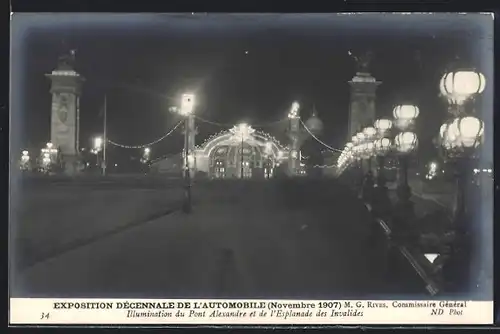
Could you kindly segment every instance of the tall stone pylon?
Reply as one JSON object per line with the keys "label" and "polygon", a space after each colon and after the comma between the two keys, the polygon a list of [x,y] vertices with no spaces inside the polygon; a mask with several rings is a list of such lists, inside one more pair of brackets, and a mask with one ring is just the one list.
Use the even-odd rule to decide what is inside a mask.
{"label": "tall stone pylon", "polygon": [[45,76],[51,79],[51,87],[50,92],[52,95],[51,120],[51,127],[50,140],[54,147],[58,149],[63,163],[65,173],[72,176],[78,172],[79,153],[80,111],[80,98],[84,78],[74,70],[75,56],[75,52],[73,49],[71,52],[60,57],[58,63],[57,68]]}
{"label": "tall stone pylon", "polygon": [[376,115],[376,89],[382,82],[375,79],[370,73],[368,68],[371,60],[371,52],[358,57],[349,52],[349,53],[356,61],[358,69],[356,74],[349,83],[351,87],[351,92],[349,114],[349,120],[347,138],[347,142],[351,141],[352,136],[366,126],[373,125]]}

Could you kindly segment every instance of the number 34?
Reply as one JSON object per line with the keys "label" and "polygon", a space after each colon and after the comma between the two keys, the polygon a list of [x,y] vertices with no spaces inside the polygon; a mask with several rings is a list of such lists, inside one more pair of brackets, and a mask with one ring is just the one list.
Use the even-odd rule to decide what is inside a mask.
{"label": "number 34", "polygon": [[40,318],[41,320],[45,319],[49,319],[49,314],[51,313],[46,313],[42,312],[41,314],[41,318]]}

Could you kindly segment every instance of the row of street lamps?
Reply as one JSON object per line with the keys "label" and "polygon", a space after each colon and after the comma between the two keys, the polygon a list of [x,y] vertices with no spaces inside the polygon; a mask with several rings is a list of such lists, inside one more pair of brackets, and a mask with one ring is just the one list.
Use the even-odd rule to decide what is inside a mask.
{"label": "row of street lamps", "polygon": [[[394,231],[401,241],[414,242],[419,238],[412,203],[410,199],[412,193],[408,181],[408,159],[418,146],[418,138],[412,127],[420,113],[417,105],[397,105],[393,111],[393,119],[379,119],[352,137],[352,141],[347,143],[337,162],[337,174],[341,174],[350,167],[359,167],[365,160],[368,167],[359,191],[365,200],[373,205],[373,213],[382,218],[392,218]],[[456,197],[453,215],[454,237],[447,245],[443,245],[440,260],[443,264],[443,275],[446,275],[445,268],[450,272],[461,267],[461,275],[454,274],[452,281],[459,285],[471,284],[469,273],[471,261],[477,247],[471,245],[476,242],[477,235],[474,235],[470,212],[464,200],[467,191],[468,177],[472,169],[471,162],[478,157],[476,148],[482,143],[484,134],[484,122],[475,115],[472,103],[475,97],[485,90],[485,80],[484,75],[473,70],[462,70],[444,74],[439,85],[441,95],[447,99],[450,117],[440,128],[437,143],[440,153],[446,162],[450,162],[455,167],[456,179]],[[389,198],[384,171],[384,159],[389,154],[396,156],[399,160],[399,180],[397,188],[398,201],[393,209]],[[378,159],[377,181],[374,183],[371,165],[372,156]]]}

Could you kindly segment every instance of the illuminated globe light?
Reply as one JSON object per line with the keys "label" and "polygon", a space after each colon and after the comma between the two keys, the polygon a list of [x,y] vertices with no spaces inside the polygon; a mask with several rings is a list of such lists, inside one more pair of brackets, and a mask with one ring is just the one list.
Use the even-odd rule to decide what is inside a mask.
{"label": "illuminated globe light", "polygon": [[376,152],[380,155],[383,155],[390,151],[392,142],[391,141],[389,138],[380,138],[382,139],[378,139],[375,143],[375,148]]}
{"label": "illuminated globe light", "polygon": [[183,94],[182,97],[181,104],[180,113],[185,116],[190,115],[193,111],[195,102],[195,98],[194,94]]}
{"label": "illuminated globe light", "polygon": [[298,102],[293,102],[291,109],[288,115],[289,118],[297,118],[300,106]]}
{"label": "illuminated globe light", "polygon": [[101,148],[103,141],[101,137],[96,137],[94,140],[94,149],[99,150]]}
{"label": "illuminated globe light", "polygon": [[26,163],[30,160],[29,153],[27,150],[23,150],[25,151],[22,151],[22,154],[21,159],[22,163]]}
{"label": "illuminated globe light", "polygon": [[482,137],[484,133],[484,123],[476,117],[470,116],[459,118],[455,119],[451,126],[457,133],[457,138],[458,144],[466,148],[476,147],[480,144]]}
{"label": "illuminated globe light", "polygon": [[395,119],[395,124],[399,129],[404,129],[413,123],[413,122],[419,115],[419,109],[416,105],[405,104],[396,106],[393,110],[393,115]]}
{"label": "illuminated globe light", "polygon": [[410,152],[415,149],[418,144],[418,139],[416,134],[412,132],[403,132],[398,134],[395,138],[395,145],[397,150],[402,153],[406,153]]}
{"label": "illuminated globe light", "polygon": [[317,117],[315,113],[313,113],[313,115],[306,121],[305,125],[310,132],[314,135],[316,135],[320,134],[323,130],[323,122]]}
{"label": "illuminated globe light", "polygon": [[452,103],[460,105],[470,98],[484,91],[486,82],[484,75],[482,73],[471,70],[459,70],[461,71],[451,72],[444,74],[440,81],[440,93],[444,96]]}
{"label": "illuminated globe light", "polygon": [[232,128],[230,131],[237,140],[249,140],[255,131],[251,126],[245,123],[240,123]]}
{"label": "illuminated globe light", "polygon": [[365,135],[365,139],[370,140],[374,138],[377,133],[377,130],[373,127],[365,127],[367,128],[363,129],[363,134]]}
{"label": "illuminated globe light", "polygon": [[54,144],[50,142],[49,141],[46,145],[48,149],[52,149],[53,145]]}
{"label": "illuminated globe light", "polygon": [[362,143],[365,139],[365,135],[361,132],[360,132],[356,134],[357,139],[357,143]]}
{"label": "illuminated globe light", "polygon": [[345,148],[348,150],[352,149],[353,145],[353,143],[352,142],[348,142],[347,144],[346,142]]}
{"label": "illuminated globe light", "polygon": [[392,128],[393,123],[392,122],[390,119],[379,119],[375,121],[374,126],[377,130],[377,132],[381,135],[383,135]]}

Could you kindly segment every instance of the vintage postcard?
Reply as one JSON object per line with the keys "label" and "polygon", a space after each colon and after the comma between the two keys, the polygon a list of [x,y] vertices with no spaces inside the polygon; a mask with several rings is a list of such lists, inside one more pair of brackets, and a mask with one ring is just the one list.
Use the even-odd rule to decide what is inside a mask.
{"label": "vintage postcard", "polygon": [[186,13],[180,14],[12,13],[11,54],[10,278],[10,325],[131,324],[139,325],[324,324],[491,324],[493,320],[493,18],[492,14],[414,13],[244,14]]}

